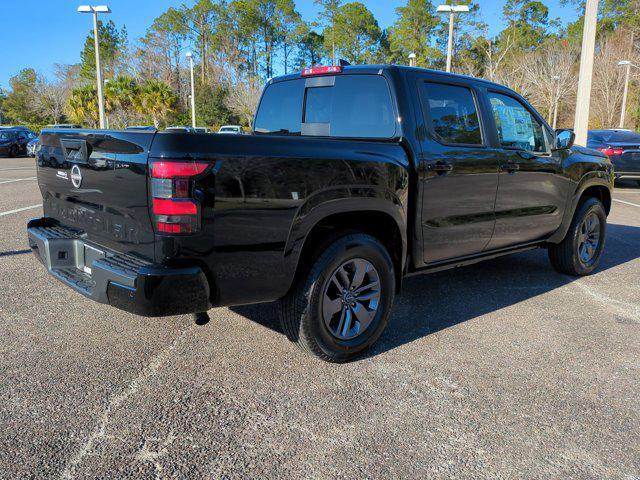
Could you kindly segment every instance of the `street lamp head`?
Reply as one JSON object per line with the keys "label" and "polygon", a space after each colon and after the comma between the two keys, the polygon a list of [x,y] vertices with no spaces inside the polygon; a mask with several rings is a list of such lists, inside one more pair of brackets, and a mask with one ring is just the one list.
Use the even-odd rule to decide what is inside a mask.
{"label": "street lamp head", "polygon": [[416,59],[416,54],[414,53],[410,53],[408,57],[408,58],[412,60],[415,59]]}
{"label": "street lamp head", "polygon": [[618,62],[618,66],[624,66],[631,65],[631,61],[625,60]]}
{"label": "street lamp head", "polygon": [[452,12],[457,13],[465,13],[469,12],[469,6],[467,5],[439,5],[437,8],[437,12],[442,13],[448,13]]}
{"label": "street lamp head", "polygon": [[82,5],[77,8],[77,12],[82,13],[111,13],[110,7],[106,5],[91,6],[89,5]]}
{"label": "street lamp head", "polygon": [[193,55],[192,56],[192,52],[188,51],[189,52],[186,52],[185,56],[187,57],[185,58],[191,59]]}

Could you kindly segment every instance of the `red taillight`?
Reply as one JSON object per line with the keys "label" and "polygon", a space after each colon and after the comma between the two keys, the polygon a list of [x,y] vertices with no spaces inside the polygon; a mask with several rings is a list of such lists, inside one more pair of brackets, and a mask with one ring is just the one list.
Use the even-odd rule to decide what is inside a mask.
{"label": "red taillight", "polygon": [[608,147],[606,148],[596,148],[603,153],[608,156],[619,156],[623,154],[624,150],[621,148]]}
{"label": "red taillight", "polygon": [[315,67],[304,68],[301,73],[301,76],[310,76],[327,74],[336,73],[342,73],[342,66],[319,66]]}
{"label": "red taillight", "polygon": [[170,216],[175,215],[196,215],[198,211],[197,204],[189,200],[159,199],[154,197],[153,202],[153,213],[157,215],[166,215]]}
{"label": "red taillight", "polygon": [[165,234],[172,234],[195,233],[199,228],[199,204],[191,198],[194,187],[194,178],[204,172],[210,164],[205,163],[187,162],[157,161],[150,165],[152,209],[156,231]]}
{"label": "red taillight", "polygon": [[198,175],[204,172],[209,165],[205,163],[187,162],[166,162],[162,161],[160,162],[154,162],[151,167],[151,176],[154,178],[162,178],[167,179],[179,177],[190,177]]}

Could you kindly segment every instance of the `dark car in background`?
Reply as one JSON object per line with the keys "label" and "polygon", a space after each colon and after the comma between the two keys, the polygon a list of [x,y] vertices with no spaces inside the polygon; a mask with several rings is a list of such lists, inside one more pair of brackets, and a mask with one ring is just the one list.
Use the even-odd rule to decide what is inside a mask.
{"label": "dark car in background", "polygon": [[614,167],[616,179],[625,178],[635,179],[640,186],[640,133],[626,130],[616,129],[609,130],[592,130],[588,132],[587,147],[596,149],[606,154],[610,159]]}
{"label": "dark car in background", "polygon": [[30,130],[24,127],[10,127],[0,129],[0,154],[12,157],[16,157],[27,153],[27,145],[32,139],[37,138],[36,134]]}
{"label": "dark car in background", "polygon": [[78,124],[50,124],[52,125],[47,125],[47,128],[82,128],[82,126]]}
{"label": "dark car in background", "polygon": [[36,156],[36,152],[39,145],[39,137],[35,137],[28,142],[26,148],[26,154],[31,157],[35,157]]}

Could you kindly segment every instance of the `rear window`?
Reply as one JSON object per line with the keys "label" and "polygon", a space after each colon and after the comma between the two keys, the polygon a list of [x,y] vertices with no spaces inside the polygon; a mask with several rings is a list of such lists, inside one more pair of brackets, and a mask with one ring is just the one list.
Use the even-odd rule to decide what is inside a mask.
{"label": "rear window", "polygon": [[338,75],[334,77],[311,77],[275,83],[267,87],[258,111],[255,128],[256,133],[273,133],[321,136],[367,138],[390,138],[396,134],[396,123],[392,99],[386,80],[379,75]]}
{"label": "rear window", "polygon": [[255,129],[255,133],[301,135],[301,128],[302,110],[304,94],[304,80],[295,80],[291,81],[279,82],[268,85],[265,91],[256,114]]}

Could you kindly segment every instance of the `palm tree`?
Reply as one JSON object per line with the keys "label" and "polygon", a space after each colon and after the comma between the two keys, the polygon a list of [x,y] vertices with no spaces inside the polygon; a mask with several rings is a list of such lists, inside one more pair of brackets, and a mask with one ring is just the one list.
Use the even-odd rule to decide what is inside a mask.
{"label": "palm tree", "polygon": [[136,103],[136,110],[143,114],[151,116],[155,127],[159,128],[161,122],[163,122],[169,114],[175,110],[177,99],[170,86],[163,82],[158,80],[149,80],[142,85]]}
{"label": "palm tree", "polygon": [[65,108],[65,112],[70,118],[74,122],[79,124],[86,125],[96,128],[98,124],[98,113],[97,90],[94,85],[85,85],[73,89],[69,97]]}
{"label": "palm tree", "polygon": [[113,125],[117,125],[120,127],[124,127],[128,125],[134,114],[134,104],[139,94],[139,90],[138,86],[133,78],[125,76],[118,76],[105,83],[105,107],[107,112],[113,119]]}

